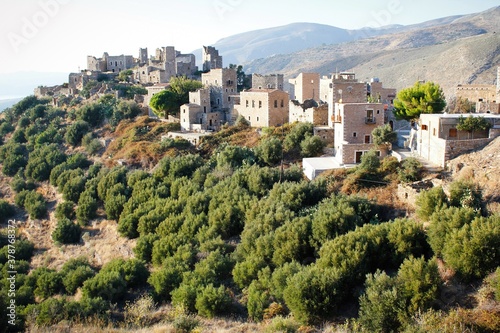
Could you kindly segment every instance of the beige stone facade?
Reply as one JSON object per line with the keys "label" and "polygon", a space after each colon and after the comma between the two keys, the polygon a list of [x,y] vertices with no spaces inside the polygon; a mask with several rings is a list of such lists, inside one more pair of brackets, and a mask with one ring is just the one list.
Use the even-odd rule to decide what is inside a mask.
{"label": "beige stone facade", "polygon": [[203,73],[201,80],[205,87],[210,89],[210,104],[212,111],[218,111],[229,112],[232,107],[232,103],[231,96],[237,94],[237,87],[236,70],[228,68],[216,68],[207,73]]}
{"label": "beige stone facade", "polygon": [[210,90],[206,88],[203,89],[200,89],[194,92],[189,92],[189,103],[181,106],[180,112],[181,128],[184,131],[218,130],[225,120],[222,112],[212,112],[210,108]]}
{"label": "beige stone facade", "polygon": [[483,117],[490,122],[492,126],[488,131],[476,132],[472,135],[466,132],[460,131],[456,129],[460,117],[465,115],[453,114],[420,114],[419,125],[417,137],[417,151],[420,156],[437,165],[445,167],[448,160],[452,159],[461,154],[485,145],[492,140],[500,135],[500,115],[496,114],[470,114],[465,116]]}
{"label": "beige stone facade", "polygon": [[87,56],[87,70],[93,71],[108,72],[106,71],[117,73],[121,72],[123,70],[131,69],[135,64],[133,56],[129,55],[110,56],[106,51],[101,58],[97,58],[93,56]]}
{"label": "beige stone facade", "polygon": [[497,69],[497,74],[496,85],[478,84],[467,84],[465,85],[459,84],[456,89],[456,95],[457,99],[467,99],[475,105],[475,112],[480,113],[491,113],[500,114],[500,66]]}
{"label": "beige stone facade", "polygon": [[[371,133],[373,129],[384,124],[384,112],[382,103],[336,103],[334,106],[335,113],[332,115],[334,120],[335,146],[335,157],[340,164],[352,164],[359,163],[363,154],[375,147],[372,141]],[[381,158],[386,152],[381,151]]]}
{"label": "beige stone facade", "polygon": [[203,46],[202,51],[203,72],[204,71],[209,71],[215,69],[219,69],[223,67],[223,60],[221,55],[220,57],[218,50],[211,46]]}
{"label": "beige stone facade", "polygon": [[328,126],[328,106],[325,104],[315,107],[305,109],[300,105],[298,105],[290,101],[289,110],[289,122],[308,122],[313,124],[316,126]]}
{"label": "beige stone facade", "polygon": [[493,85],[485,85],[475,84],[473,85],[458,85],[456,89],[456,97],[458,98],[467,99],[475,105],[476,112],[481,113],[485,112],[496,113],[500,113],[500,95],[497,91],[497,86]]}
{"label": "beige stone facade", "polygon": [[300,73],[297,77],[293,79],[289,79],[289,82],[292,86],[291,96],[290,99],[295,100],[302,104],[305,100],[314,100],[318,102],[321,100],[320,91],[320,75],[317,73]]}
{"label": "beige stone facade", "polygon": [[240,104],[234,105],[234,110],[235,116],[241,115],[249,122],[252,127],[262,127],[279,126],[287,122],[288,122],[289,110],[289,94],[281,90],[263,89],[251,89],[240,93]]}

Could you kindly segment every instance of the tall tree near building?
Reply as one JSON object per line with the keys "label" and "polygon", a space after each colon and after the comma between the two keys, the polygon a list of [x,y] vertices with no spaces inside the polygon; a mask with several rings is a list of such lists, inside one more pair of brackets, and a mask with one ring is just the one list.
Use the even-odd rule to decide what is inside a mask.
{"label": "tall tree near building", "polygon": [[176,77],[171,79],[169,88],[156,94],[151,98],[150,105],[156,115],[166,117],[170,114],[176,114],[179,112],[180,106],[189,102],[189,92],[195,91],[203,86],[201,82],[183,77]]}
{"label": "tall tree near building", "polygon": [[394,102],[394,113],[397,119],[412,120],[419,118],[420,114],[425,113],[429,114],[436,113],[441,113],[444,109],[446,105],[445,97],[441,87],[436,83],[430,81],[424,83],[420,82],[416,82],[413,86],[402,90],[397,94],[397,98]]}

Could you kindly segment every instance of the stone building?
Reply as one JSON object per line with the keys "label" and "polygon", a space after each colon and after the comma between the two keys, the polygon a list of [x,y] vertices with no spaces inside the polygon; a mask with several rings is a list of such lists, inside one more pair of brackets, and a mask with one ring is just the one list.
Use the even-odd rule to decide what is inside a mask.
{"label": "stone building", "polygon": [[298,122],[307,122],[311,123],[316,126],[328,126],[328,105],[324,104],[307,108],[295,101],[290,101],[289,110],[289,123]]}
{"label": "stone building", "polygon": [[237,83],[236,70],[231,68],[219,68],[210,70],[210,72],[202,74],[201,80],[205,87],[210,90],[210,106],[213,111],[218,111],[229,112],[232,106],[231,96],[237,94]]}
{"label": "stone building", "polygon": [[[334,112],[332,115],[335,139],[335,157],[340,164],[353,164],[360,163],[363,154],[376,147],[372,142],[372,138],[371,134],[373,129],[384,124],[384,107],[382,103],[335,103],[334,108]],[[382,157],[387,153],[380,150],[380,156]]]}
{"label": "stone building", "polygon": [[480,113],[500,113],[500,67],[498,67],[497,72],[496,85],[478,84],[469,84],[465,85],[459,84],[456,89],[456,95],[457,99],[467,99],[474,104],[475,108],[475,112]]}
{"label": "stone building", "polygon": [[252,81],[252,85],[251,85],[253,89],[274,89],[283,90],[284,78],[283,74],[273,74],[267,75],[255,74],[251,74]]}
{"label": "stone building", "polygon": [[139,48],[139,59],[138,57],[139,62],[139,66],[142,66],[148,63],[149,58],[148,57],[148,49],[146,48]]}
{"label": "stone building", "polygon": [[195,63],[195,56],[192,54],[183,54],[178,51],[172,46],[156,48],[155,56],[151,59],[147,59],[147,49],[139,49],[139,66],[134,69],[134,78],[136,83],[147,84],[168,83],[173,76],[184,76],[191,78],[198,69]]}
{"label": "stone building", "polygon": [[320,75],[317,73],[300,73],[297,77],[293,79],[289,79],[289,83],[291,84],[290,100],[296,100],[300,103],[304,103],[305,100],[313,100],[319,102],[320,100]]}
{"label": "stone building", "polygon": [[106,72],[114,72],[119,73],[120,71],[130,69],[135,66],[135,64],[133,56],[129,55],[110,56],[106,51],[101,58],[97,58],[93,56],[87,56],[87,70],[93,71]]}
{"label": "stone building", "polygon": [[104,74],[99,71],[92,71],[88,70],[86,71],[82,71],[78,73],[70,73],[68,79],[68,87],[70,90],[70,94],[76,94],[80,90],[82,90],[85,85],[90,81],[96,81],[100,77],[104,76],[108,76],[108,80],[117,74]]}
{"label": "stone building", "polygon": [[220,56],[218,50],[211,46],[204,46],[203,45],[202,50],[203,71],[209,71],[215,69],[219,69],[223,67],[223,65],[222,56]]}
{"label": "stone building", "polygon": [[146,87],[148,94],[144,97],[144,101],[143,104],[148,106],[148,112],[149,116],[153,117],[157,117],[156,116],[149,105],[150,102],[152,97],[157,93],[161,91],[165,90],[169,87],[169,83],[159,83],[161,84],[157,84],[150,86]]}
{"label": "stone building", "polygon": [[[420,156],[437,165],[445,167],[447,161],[456,157],[459,155],[485,145],[500,135],[500,115],[496,114],[470,114],[466,115],[456,114],[421,114],[420,116],[417,137],[417,152]],[[472,137],[470,133],[457,130],[456,126],[459,122],[460,117],[466,116],[483,117],[490,122],[492,127],[489,130],[480,132],[474,132]]]}
{"label": "stone building", "polygon": [[169,81],[170,77],[168,77],[166,71],[154,66],[144,65],[139,67],[134,70],[134,78],[136,83],[147,84],[152,84],[165,83]]}
{"label": "stone building", "polygon": [[226,121],[224,112],[218,111],[212,111],[210,107],[210,89],[207,88],[199,89],[195,92],[189,92],[189,103],[182,105],[180,111],[181,131],[196,131],[200,132],[208,130],[217,131]]}
{"label": "stone building", "polygon": [[239,114],[246,119],[252,127],[262,127],[279,126],[287,122],[288,122],[289,106],[289,95],[285,91],[274,89],[252,89],[240,92],[240,97],[239,104],[235,104],[234,107],[235,119]]}

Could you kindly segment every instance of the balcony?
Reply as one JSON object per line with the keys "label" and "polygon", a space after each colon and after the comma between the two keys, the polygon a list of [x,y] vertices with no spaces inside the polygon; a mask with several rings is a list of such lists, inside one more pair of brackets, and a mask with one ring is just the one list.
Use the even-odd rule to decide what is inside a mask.
{"label": "balcony", "polygon": [[336,116],[334,115],[331,116],[331,121],[334,123],[342,123],[342,117],[339,115]]}
{"label": "balcony", "polygon": [[376,124],[376,118],[374,117],[365,117],[365,124]]}

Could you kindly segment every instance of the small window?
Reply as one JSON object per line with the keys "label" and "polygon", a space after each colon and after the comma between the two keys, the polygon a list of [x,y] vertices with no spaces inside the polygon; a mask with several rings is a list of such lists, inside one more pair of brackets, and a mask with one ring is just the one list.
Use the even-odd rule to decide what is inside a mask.
{"label": "small window", "polygon": [[375,113],[380,114],[380,110],[376,110],[378,111]]}
{"label": "small window", "polygon": [[458,133],[457,129],[455,128],[450,128],[449,131],[449,137],[452,138],[456,138]]}
{"label": "small window", "polygon": [[246,100],[246,105],[247,109],[249,106],[249,102],[250,101]]}
{"label": "small window", "polygon": [[277,108],[278,106],[278,101],[276,100],[274,100],[274,107]]}
{"label": "small window", "polygon": [[357,137],[357,132],[353,132],[352,136],[355,137]]}
{"label": "small window", "polygon": [[422,125],[421,128],[423,130],[428,130],[428,126],[426,125]]}
{"label": "small window", "polygon": [[284,101],[282,98],[281,103],[281,107],[284,107]]}
{"label": "small window", "polygon": [[230,102],[230,97],[228,95],[228,102]]}
{"label": "small window", "polygon": [[248,118],[249,122],[251,120],[249,115]]}
{"label": "small window", "polygon": [[370,144],[370,135],[365,135],[365,144]]}
{"label": "small window", "polygon": [[256,101],[252,100],[252,108],[255,108],[255,102]]}
{"label": "small window", "polygon": [[257,117],[256,120],[259,121],[259,117]]}
{"label": "small window", "polygon": [[259,104],[259,108],[262,108],[262,101],[259,101],[258,106]]}

